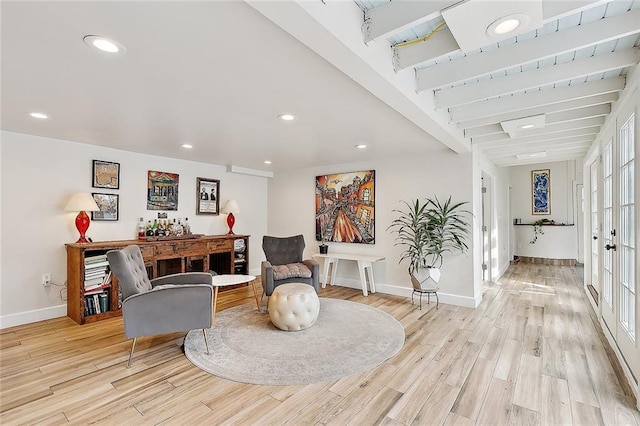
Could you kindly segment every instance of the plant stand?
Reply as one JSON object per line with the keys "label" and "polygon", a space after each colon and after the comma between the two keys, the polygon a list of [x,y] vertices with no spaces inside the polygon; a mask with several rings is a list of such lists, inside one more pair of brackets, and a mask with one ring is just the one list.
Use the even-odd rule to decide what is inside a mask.
{"label": "plant stand", "polygon": [[422,296],[423,294],[427,294],[428,298],[428,305],[430,302],[430,295],[433,294],[435,295],[437,303],[436,305],[436,309],[440,308],[439,307],[439,300],[437,292],[437,288],[435,289],[421,290],[413,289],[412,296],[412,306],[414,303],[414,295],[415,293],[419,293],[419,308],[421,311],[422,307]]}

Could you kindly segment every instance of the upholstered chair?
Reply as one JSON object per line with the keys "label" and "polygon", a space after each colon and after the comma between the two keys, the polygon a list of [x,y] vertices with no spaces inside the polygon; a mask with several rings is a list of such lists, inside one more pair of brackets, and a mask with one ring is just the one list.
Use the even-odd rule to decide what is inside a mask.
{"label": "upholstered chair", "polygon": [[319,274],[319,265],[317,261],[310,259],[303,260],[303,252],[305,247],[305,243],[303,235],[295,235],[297,236],[285,237],[264,236],[262,245],[266,258],[261,265],[261,273],[262,285],[264,294],[269,297],[278,285],[292,282],[309,284],[315,289],[316,293],[320,291]]}
{"label": "upholstered chair", "polygon": [[122,295],[122,308],[125,336],[133,339],[131,350],[127,367],[130,367],[137,338],[143,336],[162,334],[202,329],[208,355],[209,352],[205,329],[210,328],[212,324],[212,307],[213,297],[212,274],[195,272],[169,275],[149,280],[141,252],[137,245],[131,245],[119,250],[107,251],[107,257],[111,271],[117,278]]}

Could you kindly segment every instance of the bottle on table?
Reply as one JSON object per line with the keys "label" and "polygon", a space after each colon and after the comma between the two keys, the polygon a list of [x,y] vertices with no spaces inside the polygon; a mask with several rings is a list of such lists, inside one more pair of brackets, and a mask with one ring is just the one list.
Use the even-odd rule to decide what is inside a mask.
{"label": "bottle on table", "polygon": [[145,230],[144,218],[140,217],[137,227],[137,238],[140,239],[144,239],[145,235],[146,235]]}

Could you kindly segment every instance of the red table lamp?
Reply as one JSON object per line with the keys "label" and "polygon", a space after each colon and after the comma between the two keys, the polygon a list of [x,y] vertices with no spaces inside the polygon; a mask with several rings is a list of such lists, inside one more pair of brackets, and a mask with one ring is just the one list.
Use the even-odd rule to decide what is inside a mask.
{"label": "red table lamp", "polygon": [[240,212],[239,206],[235,200],[228,200],[224,206],[221,213],[227,213],[227,223],[229,227],[229,231],[228,234],[234,234],[233,227],[235,223],[235,219],[234,214],[239,214]]}
{"label": "red table lamp", "polygon": [[79,212],[75,220],[76,227],[80,233],[80,237],[75,243],[85,243],[89,242],[86,238],[85,234],[89,227],[90,221],[89,217],[86,212],[89,211],[98,211],[100,210],[91,194],[87,193],[75,193],[71,198],[65,208],[65,211],[72,212]]}

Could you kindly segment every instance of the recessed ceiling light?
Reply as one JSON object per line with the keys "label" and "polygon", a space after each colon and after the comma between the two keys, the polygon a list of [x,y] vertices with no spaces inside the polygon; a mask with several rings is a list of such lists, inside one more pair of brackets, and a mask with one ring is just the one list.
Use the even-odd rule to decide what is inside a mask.
{"label": "recessed ceiling light", "polygon": [[528,124],[520,126],[517,128],[522,129],[528,129],[533,128],[536,126],[533,124]]}
{"label": "recessed ceiling light", "polygon": [[296,117],[295,116],[291,114],[285,113],[286,114],[282,114],[278,115],[278,118],[285,121],[290,121],[295,120]]}
{"label": "recessed ceiling light", "polygon": [[101,51],[113,54],[124,54],[126,50],[123,45],[122,45],[116,41],[108,39],[104,37],[93,35],[88,35],[83,38],[84,42],[89,46],[93,48],[97,49]]}
{"label": "recessed ceiling light", "polygon": [[193,145],[189,144],[183,144],[180,146],[186,149],[190,149],[193,148]]}
{"label": "recessed ceiling light", "polygon": [[495,21],[488,26],[486,31],[489,36],[496,37],[500,37],[515,31],[517,29],[528,24],[529,20],[528,15],[522,14],[512,14],[501,18]]}
{"label": "recessed ceiling light", "polygon": [[356,149],[366,149],[368,146],[365,144],[358,144],[354,146]]}
{"label": "recessed ceiling light", "polygon": [[37,112],[33,112],[29,114],[31,117],[39,119],[48,119],[51,117],[48,115],[43,113]]}
{"label": "recessed ceiling light", "polygon": [[272,161],[268,160],[265,160],[264,163],[265,164],[269,165],[272,164]]}

